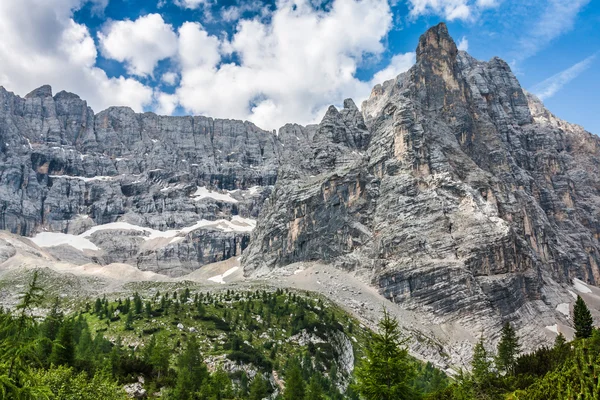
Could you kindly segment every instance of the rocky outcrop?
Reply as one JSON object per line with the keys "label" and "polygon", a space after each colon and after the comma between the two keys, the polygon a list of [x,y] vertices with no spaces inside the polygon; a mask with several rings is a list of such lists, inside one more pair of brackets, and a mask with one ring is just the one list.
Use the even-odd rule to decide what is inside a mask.
{"label": "rocky outcrop", "polygon": [[[326,150],[327,157],[315,157],[313,152],[301,154],[313,168],[305,168],[300,160],[282,168],[276,186],[264,207],[243,260],[247,275],[262,275],[279,266],[300,261],[321,260],[356,272],[377,287],[387,298],[407,308],[426,312],[442,323],[458,321],[478,335],[482,329],[495,333],[499,324],[508,319],[527,332],[526,345],[538,344],[544,335],[538,329],[558,322],[569,323],[554,307],[574,301],[568,292],[575,277],[595,285],[600,282],[598,229],[600,140],[582,128],[558,120],[533,96],[524,92],[507,64],[498,58],[483,63],[458,50],[443,23],[428,30],[419,40],[416,65],[395,79],[376,86],[362,106],[362,117],[346,108],[340,114],[330,109],[320,125],[312,128],[312,145]],[[290,135],[291,127],[284,127],[279,136]],[[328,145],[315,144],[322,137]]]}

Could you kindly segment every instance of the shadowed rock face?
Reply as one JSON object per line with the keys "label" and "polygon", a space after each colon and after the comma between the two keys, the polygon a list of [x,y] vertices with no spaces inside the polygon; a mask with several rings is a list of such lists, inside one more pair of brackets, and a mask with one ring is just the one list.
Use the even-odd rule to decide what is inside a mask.
{"label": "shadowed rock face", "polygon": [[[498,58],[483,63],[458,50],[443,23],[428,30],[419,40],[416,65],[395,79],[376,86],[362,106],[362,119],[352,112],[328,113],[313,137],[328,126],[337,126],[329,141],[328,162],[305,169],[301,161],[316,153],[307,150],[285,168],[263,210],[243,260],[247,274],[261,275],[276,267],[298,261],[321,260],[353,270],[369,279],[386,297],[408,308],[423,310],[445,321],[460,321],[475,329],[491,332],[504,320],[513,320],[527,332],[526,344],[534,344],[542,336],[537,328],[568,320],[555,311],[556,304],[573,301],[567,290],[575,276],[593,284],[600,282],[598,228],[600,197],[599,139],[580,127],[557,119],[533,96],[524,92],[507,64]],[[360,137],[362,141],[339,139]],[[285,126],[280,137],[291,129]]]}

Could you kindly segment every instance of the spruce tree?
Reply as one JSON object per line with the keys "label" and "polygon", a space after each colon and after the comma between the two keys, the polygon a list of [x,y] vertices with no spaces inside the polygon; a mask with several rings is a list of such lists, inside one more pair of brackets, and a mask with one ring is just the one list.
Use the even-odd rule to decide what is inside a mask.
{"label": "spruce tree", "polygon": [[199,347],[196,338],[192,336],[188,340],[186,348],[178,359],[178,371],[176,384],[173,393],[174,398],[180,400],[191,400],[195,398],[195,394],[206,382],[209,377],[208,371],[201,356]]}
{"label": "spruce tree", "polygon": [[268,396],[268,389],[267,382],[261,374],[257,374],[253,380],[250,386],[250,390],[249,397],[250,400],[262,400]]}
{"label": "spruce tree", "polygon": [[502,329],[502,336],[497,348],[496,367],[501,371],[507,373],[512,373],[518,355],[520,351],[520,346],[518,338],[515,331],[509,322],[506,322]]}
{"label": "spruce tree", "polygon": [[481,384],[487,381],[492,376],[491,370],[492,364],[489,356],[487,351],[484,346],[485,340],[482,335],[477,344],[475,345],[473,353],[473,358],[471,363],[472,371],[473,378],[476,383]]}
{"label": "spruce tree", "polygon": [[305,384],[300,366],[298,360],[292,360],[291,364],[287,369],[285,377],[285,388],[283,398],[285,400],[299,400],[304,399],[305,391]]}
{"label": "spruce tree", "polygon": [[316,374],[313,374],[309,382],[306,393],[305,400],[324,400],[323,391]]}
{"label": "spruce tree", "polygon": [[593,319],[589,310],[584,300],[578,295],[574,308],[573,319],[575,330],[575,338],[579,339],[583,338],[587,338],[591,337],[593,328]]}
{"label": "spruce tree", "polygon": [[416,369],[409,357],[406,345],[407,339],[402,339],[398,326],[397,320],[393,318],[384,309],[384,315],[379,324],[379,332],[372,335],[372,338],[366,351],[366,359],[362,361],[356,370],[357,382],[355,388],[365,400],[389,400],[418,398],[418,394],[412,385],[412,381],[416,374]]}

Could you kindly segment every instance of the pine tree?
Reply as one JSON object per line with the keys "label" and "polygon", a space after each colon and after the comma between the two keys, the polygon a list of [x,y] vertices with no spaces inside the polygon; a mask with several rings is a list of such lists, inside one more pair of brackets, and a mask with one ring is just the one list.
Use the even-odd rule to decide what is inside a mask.
{"label": "pine tree", "polygon": [[19,303],[16,307],[17,316],[13,317],[10,313],[0,315],[0,398],[13,399],[27,399],[48,398],[50,394],[49,389],[44,385],[33,381],[31,364],[36,358],[36,350],[41,345],[35,321],[31,314],[33,308],[41,303],[43,292],[42,288],[38,285],[39,274],[36,270],[25,292],[21,294]]}
{"label": "pine tree", "polygon": [[305,399],[308,400],[324,400],[323,390],[319,382],[316,374],[313,374],[310,379],[309,384],[307,388]]}
{"label": "pine tree", "polygon": [[484,346],[485,340],[482,335],[477,344],[475,345],[473,353],[473,358],[471,363],[472,371],[473,378],[476,383],[480,384],[486,382],[492,376],[491,370],[492,364],[489,356],[487,351]]}
{"label": "pine tree", "polygon": [[419,398],[411,383],[416,373],[415,367],[409,358],[406,346],[407,339],[402,339],[398,326],[397,320],[392,318],[385,309],[383,317],[379,324],[379,333],[373,334],[366,353],[366,359],[362,361],[356,371],[357,382],[355,388],[365,400],[390,400]]}
{"label": "pine tree", "polygon": [[133,330],[133,321],[134,319],[132,310],[131,310],[127,313],[126,318],[126,319],[124,327],[125,330]]}
{"label": "pine tree", "polygon": [[268,389],[267,382],[261,374],[257,374],[253,380],[250,386],[250,390],[249,397],[250,400],[262,400],[268,396]]}
{"label": "pine tree", "polygon": [[514,368],[517,356],[520,351],[520,346],[518,338],[515,331],[509,322],[506,322],[502,329],[502,336],[497,348],[496,367],[501,371],[507,373],[512,373]]}
{"label": "pine tree", "polygon": [[575,337],[578,339],[584,338],[588,338],[592,335],[593,323],[593,319],[589,310],[584,300],[578,295],[574,308],[573,320],[575,329]]}
{"label": "pine tree", "polygon": [[207,368],[201,357],[199,347],[196,338],[192,336],[188,340],[186,348],[182,354],[178,357],[178,371],[176,384],[173,393],[173,398],[180,400],[189,400],[194,399],[194,395],[205,383],[209,376]]}
{"label": "pine tree", "polygon": [[52,351],[50,355],[49,362],[55,366],[66,365],[68,366],[72,365],[75,357],[75,345],[73,337],[73,327],[71,321],[65,321],[61,326],[52,346]]}
{"label": "pine tree", "polygon": [[305,384],[304,380],[302,376],[302,372],[298,361],[294,359],[290,364],[290,365],[287,369],[285,377],[285,388],[283,398],[285,400],[299,400],[304,399],[305,391]]}

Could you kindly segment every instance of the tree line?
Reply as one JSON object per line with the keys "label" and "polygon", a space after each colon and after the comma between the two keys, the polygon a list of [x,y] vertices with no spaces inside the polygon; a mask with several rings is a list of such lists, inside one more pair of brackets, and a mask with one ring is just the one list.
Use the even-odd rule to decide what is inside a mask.
{"label": "tree line", "polygon": [[[574,310],[575,339],[570,343],[560,334],[553,345],[522,355],[519,337],[510,323],[504,324],[498,346],[492,352],[482,336],[474,348],[470,371],[461,371],[451,379],[430,363],[423,363],[408,355],[408,338],[403,335],[396,320],[385,311],[376,332],[362,332],[346,317],[329,308],[319,299],[311,299],[280,289],[273,292],[258,291],[242,293],[228,290],[220,294],[190,292],[188,288],[170,293],[157,292],[150,298],[143,299],[139,294],[111,301],[103,297],[85,305],[84,309],[70,315],[62,314],[58,299],[43,319],[35,318],[33,312],[42,300],[42,291],[35,273],[14,311],[0,310],[0,399],[48,399],[107,400],[128,398],[122,387],[143,377],[147,397],[184,400],[258,399],[311,400],[349,399],[358,400],[427,399],[597,399],[599,394],[600,334],[583,299],[578,297]],[[357,362],[352,375],[345,377],[336,361],[339,355],[327,340],[334,329],[350,337],[358,336],[362,343],[355,350]],[[321,339],[302,347],[287,341],[290,337],[308,332]],[[252,368],[225,369],[209,360],[216,358]],[[177,328],[183,322],[202,333]]]}

